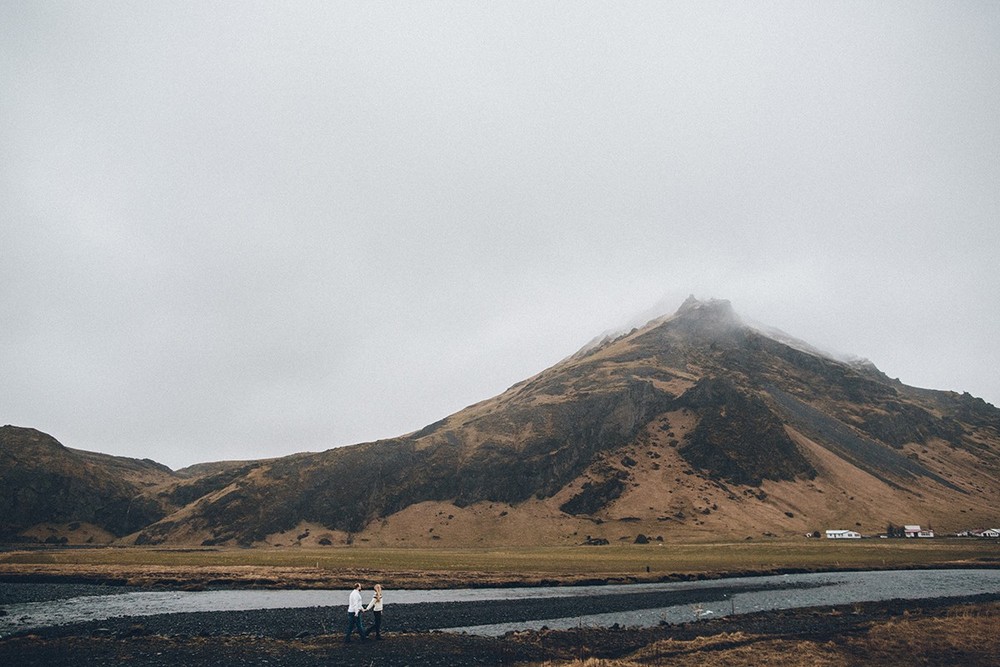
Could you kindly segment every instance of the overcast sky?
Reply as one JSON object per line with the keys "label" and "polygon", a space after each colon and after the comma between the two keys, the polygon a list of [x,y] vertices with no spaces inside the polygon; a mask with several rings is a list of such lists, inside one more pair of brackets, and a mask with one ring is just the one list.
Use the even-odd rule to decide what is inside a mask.
{"label": "overcast sky", "polygon": [[71,447],[156,460],[175,468],[201,461],[270,457],[401,435],[491,396],[557,362],[603,331],[676,309],[688,294],[729,299],[737,312],[827,349],[863,356],[906,384],[971,393],[1000,405],[1000,2],[391,2],[11,2],[0,6],[0,422],[38,428]]}

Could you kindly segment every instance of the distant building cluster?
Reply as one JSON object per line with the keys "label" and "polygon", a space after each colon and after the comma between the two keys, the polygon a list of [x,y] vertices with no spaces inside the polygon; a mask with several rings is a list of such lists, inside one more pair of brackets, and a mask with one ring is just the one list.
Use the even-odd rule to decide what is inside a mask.
{"label": "distant building cluster", "polygon": [[991,528],[987,529],[975,529],[963,531],[956,534],[957,537],[966,537],[989,538],[997,539],[1000,538],[1000,528]]}

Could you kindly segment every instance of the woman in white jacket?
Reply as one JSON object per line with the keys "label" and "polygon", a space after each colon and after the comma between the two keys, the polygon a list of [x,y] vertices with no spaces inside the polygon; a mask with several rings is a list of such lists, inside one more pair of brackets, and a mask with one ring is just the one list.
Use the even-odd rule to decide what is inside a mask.
{"label": "woman in white jacket", "polygon": [[381,619],[383,607],[382,588],[380,584],[374,584],[374,595],[372,599],[364,609],[364,611],[374,610],[374,625],[366,631],[369,635],[374,630],[376,641],[381,639],[380,631],[381,629]]}

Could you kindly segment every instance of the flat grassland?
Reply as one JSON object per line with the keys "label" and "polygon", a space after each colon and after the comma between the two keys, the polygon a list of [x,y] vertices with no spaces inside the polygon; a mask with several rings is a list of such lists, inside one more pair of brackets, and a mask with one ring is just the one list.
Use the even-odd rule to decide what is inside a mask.
{"label": "flat grassland", "polygon": [[693,544],[654,544],[643,545],[468,549],[436,548],[377,549],[358,547],[241,549],[233,548],[163,548],[117,547],[0,551],[0,578],[8,581],[71,577],[76,580],[115,581],[137,585],[222,585],[266,587],[337,587],[356,579],[377,577],[397,588],[455,587],[493,585],[652,581],[802,571],[947,567],[1000,567],[1000,542],[964,539],[898,539],[836,540],[800,538]]}

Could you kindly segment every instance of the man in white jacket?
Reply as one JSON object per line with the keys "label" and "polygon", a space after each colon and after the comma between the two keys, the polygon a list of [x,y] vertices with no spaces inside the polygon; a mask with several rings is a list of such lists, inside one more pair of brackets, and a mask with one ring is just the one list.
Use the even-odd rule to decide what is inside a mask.
{"label": "man in white jacket", "polygon": [[359,635],[363,641],[366,635],[361,619],[361,613],[363,605],[361,594],[361,584],[357,583],[351,592],[349,597],[348,616],[348,623],[345,638],[345,642],[351,642],[351,634],[354,629],[357,629]]}

